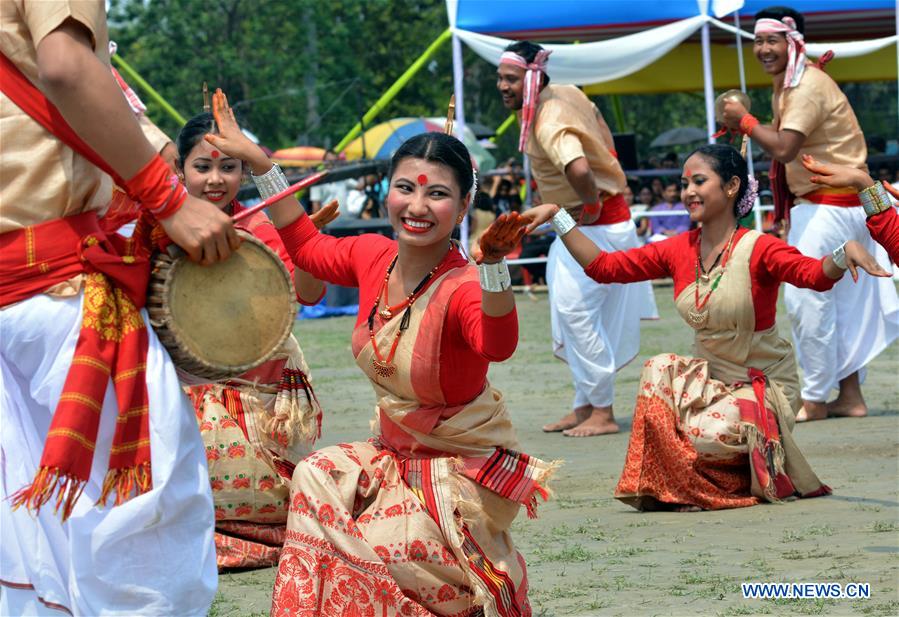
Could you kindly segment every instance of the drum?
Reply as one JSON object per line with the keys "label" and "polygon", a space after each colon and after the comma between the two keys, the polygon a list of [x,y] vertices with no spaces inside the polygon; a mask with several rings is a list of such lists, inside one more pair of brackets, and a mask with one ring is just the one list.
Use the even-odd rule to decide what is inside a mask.
{"label": "drum", "polygon": [[176,257],[161,253],[154,258],[147,301],[147,308],[152,326],[177,367],[193,375],[211,380],[218,380],[237,376],[265,362],[273,356],[291,333],[297,309],[296,295],[290,274],[278,256],[261,241],[238,229],[242,244],[227,260],[207,267],[193,262],[184,255]]}

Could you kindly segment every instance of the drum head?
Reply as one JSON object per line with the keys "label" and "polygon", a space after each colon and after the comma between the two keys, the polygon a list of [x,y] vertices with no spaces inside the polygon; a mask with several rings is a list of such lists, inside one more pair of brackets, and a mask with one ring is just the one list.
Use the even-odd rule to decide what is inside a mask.
{"label": "drum head", "polygon": [[211,266],[203,266],[181,258],[174,265],[167,296],[171,320],[168,326],[183,349],[197,360],[217,370],[235,375],[257,365],[272,355],[290,333],[296,314],[295,292],[288,272],[278,257],[260,241],[245,236],[241,246],[229,259]]}

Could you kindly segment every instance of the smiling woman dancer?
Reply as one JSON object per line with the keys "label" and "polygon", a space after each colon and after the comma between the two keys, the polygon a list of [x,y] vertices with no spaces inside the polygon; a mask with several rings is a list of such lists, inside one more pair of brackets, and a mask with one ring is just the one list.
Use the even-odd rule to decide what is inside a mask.
{"label": "smiling woman dancer", "polygon": [[[517,344],[517,315],[504,258],[524,233],[524,221],[515,213],[501,216],[482,237],[483,264],[475,268],[449,237],[465,215],[473,189],[471,160],[465,145],[451,136],[431,132],[408,140],[393,157],[386,205],[397,240],[371,234],[339,239],[321,234],[297,205],[281,202],[269,210],[297,267],[334,284],[360,288],[360,312],[351,341],[355,360],[375,388],[379,434],[374,440],[334,446],[314,452],[297,466],[293,476],[287,536],[274,589],[272,615],[343,615],[352,605],[362,613],[414,615],[527,614],[528,608],[525,562],[514,548],[508,529],[523,504],[532,513],[552,466],[521,453],[503,396],[485,380],[489,363],[510,358]],[[234,155],[249,161],[255,174],[269,172],[269,159],[235,150]],[[231,115],[225,97],[217,93],[213,104],[217,118]],[[220,139],[228,141],[233,137],[222,127]]]}
{"label": "smiling woman dancer", "polygon": [[644,366],[637,398],[628,453],[615,497],[639,509],[720,509],[755,505],[762,499],[772,501],[829,494],[831,490],[818,480],[796,445],[790,432],[801,404],[798,379],[792,346],[779,336],[775,322],[778,287],[782,282],[823,291],[832,287],[848,267],[855,279],[858,267],[875,276],[889,276],[859,244],[851,240],[822,260],[806,257],[777,238],[736,226],[739,219],[750,212],[758,189],[754,179],[748,179],[746,162],[731,146],[709,145],[697,149],[684,164],[681,196],[693,221],[703,226],[661,242],[624,252],[604,253],[576,229],[569,216],[550,203],[533,210],[534,226],[551,219],[564,243],[589,276],[602,283],[623,283],[672,276],[677,310],[695,332],[693,357],[665,354],[653,357]]}
{"label": "smiling woman dancer", "polygon": [[[264,567],[276,565],[284,539],[288,512],[290,469],[309,452],[320,431],[322,412],[311,386],[308,368],[296,339],[291,334],[283,348],[273,359],[241,376],[224,382],[188,387],[204,442],[215,509],[216,525],[215,541],[218,568]],[[236,198],[243,176],[243,159],[254,147],[261,159],[265,154],[247,139],[234,146],[235,140],[216,140],[216,125],[211,113],[202,113],[188,121],[178,136],[178,169],[189,194],[207,201],[233,215],[245,210]],[[298,293],[318,301],[325,291],[321,282],[295,268],[277,232],[269,219],[261,211],[235,225],[261,240],[279,256],[294,279]],[[269,176],[253,176],[262,198],[271,196],[287,186],[273,185]],[[317,224],[323,224],[333,216],[336,204],[317,212]],[[216,145],[203,138],[208,134]]]}

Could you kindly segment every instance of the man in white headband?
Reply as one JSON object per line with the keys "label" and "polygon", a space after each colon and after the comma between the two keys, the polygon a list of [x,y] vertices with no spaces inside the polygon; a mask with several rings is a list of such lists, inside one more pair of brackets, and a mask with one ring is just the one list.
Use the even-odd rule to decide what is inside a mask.
{"label": "man in white headband", "polygon": [[[882,263],[888,263],[885,253],[871,238],[865,224],[865,213],[855,190],[824,187],[811,183],[812,172],[803,167],[800,155],[812,155],[818,161],[866,170],[866,141],[847,98],[833,80],[817,66],[806,62],[803,15],[789,8],[771,7],[756,14],[754,53],[773,81],[773,126],[763,125],[738,102],[727,103],[723,113],[730,129],[748,135],[772,157],[771,184],[775,199],[776,218],[789,222],[788,241],[806,255],[824,257],[849,240],[857,240]],[[856,284],[847,276],[830,291],[821,294],[786,285],[784,295],[791,322],[798,360],[804,375],[802,394],[804,407],[797,417],[798,421],[822,419],[831,416],[865,416],[867,411],[860,387],[866,365],[899,336],[899,302],[892,282],[862,274]],[[836,400],[826,403],[833,388],[840,389]]]}
{"label": "man in white headband", "polygon": [[[583,227],[583,231],[605,250],[624,250],[638,246],[637,232],[622,194],[627,182],[614,152],[611,132],[595,105],[575,86],[550,84],[546,69],[549,52],[536,44],[524,41],[508,46],[499,63],[497,85],[506,108],[520,112],[521,130],[518,149],[527,154],[543,202],[556,203],[566,208]],[[544,431],[563,431],[565,435],[579,437],[618,432],[612,411],[615,372],[635,356],[639,349],[639,317],[657,315],[650,283],[627,285],[599,285],[587,276],[558,239],[550,248],[547,267],[555,355],[568,363],[572,372],[575,391],[573,410],[558,421],[544,427]]]}

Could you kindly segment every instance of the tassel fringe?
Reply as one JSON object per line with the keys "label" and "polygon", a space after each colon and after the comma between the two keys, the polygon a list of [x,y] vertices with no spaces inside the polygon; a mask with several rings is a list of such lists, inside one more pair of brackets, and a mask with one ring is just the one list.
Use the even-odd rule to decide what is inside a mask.
{"label": "tassel fringe", "polygon": [[146,493],[152,488],[152,477],[150,463],[146,462],[133,467],[109,470],[104,480],[100,496],[95,505],[105,506],[113,490],[116,494],[114,506],[120,505],[132,497],[132,493],[139,495]]}
{"label": "tassel fringe", "polygon": [[59,468],[40,467],[32,483],[28,486],[24,487],[12,495],[12,509],[15,510],[22,506],[35,513],[56,494],[56,501],[54,513],[59,513],[62,509],[62,521],[65,522],[71,514],[75,503],[81,495],[87,482],[77,479],[70,475],[61,475]]}

